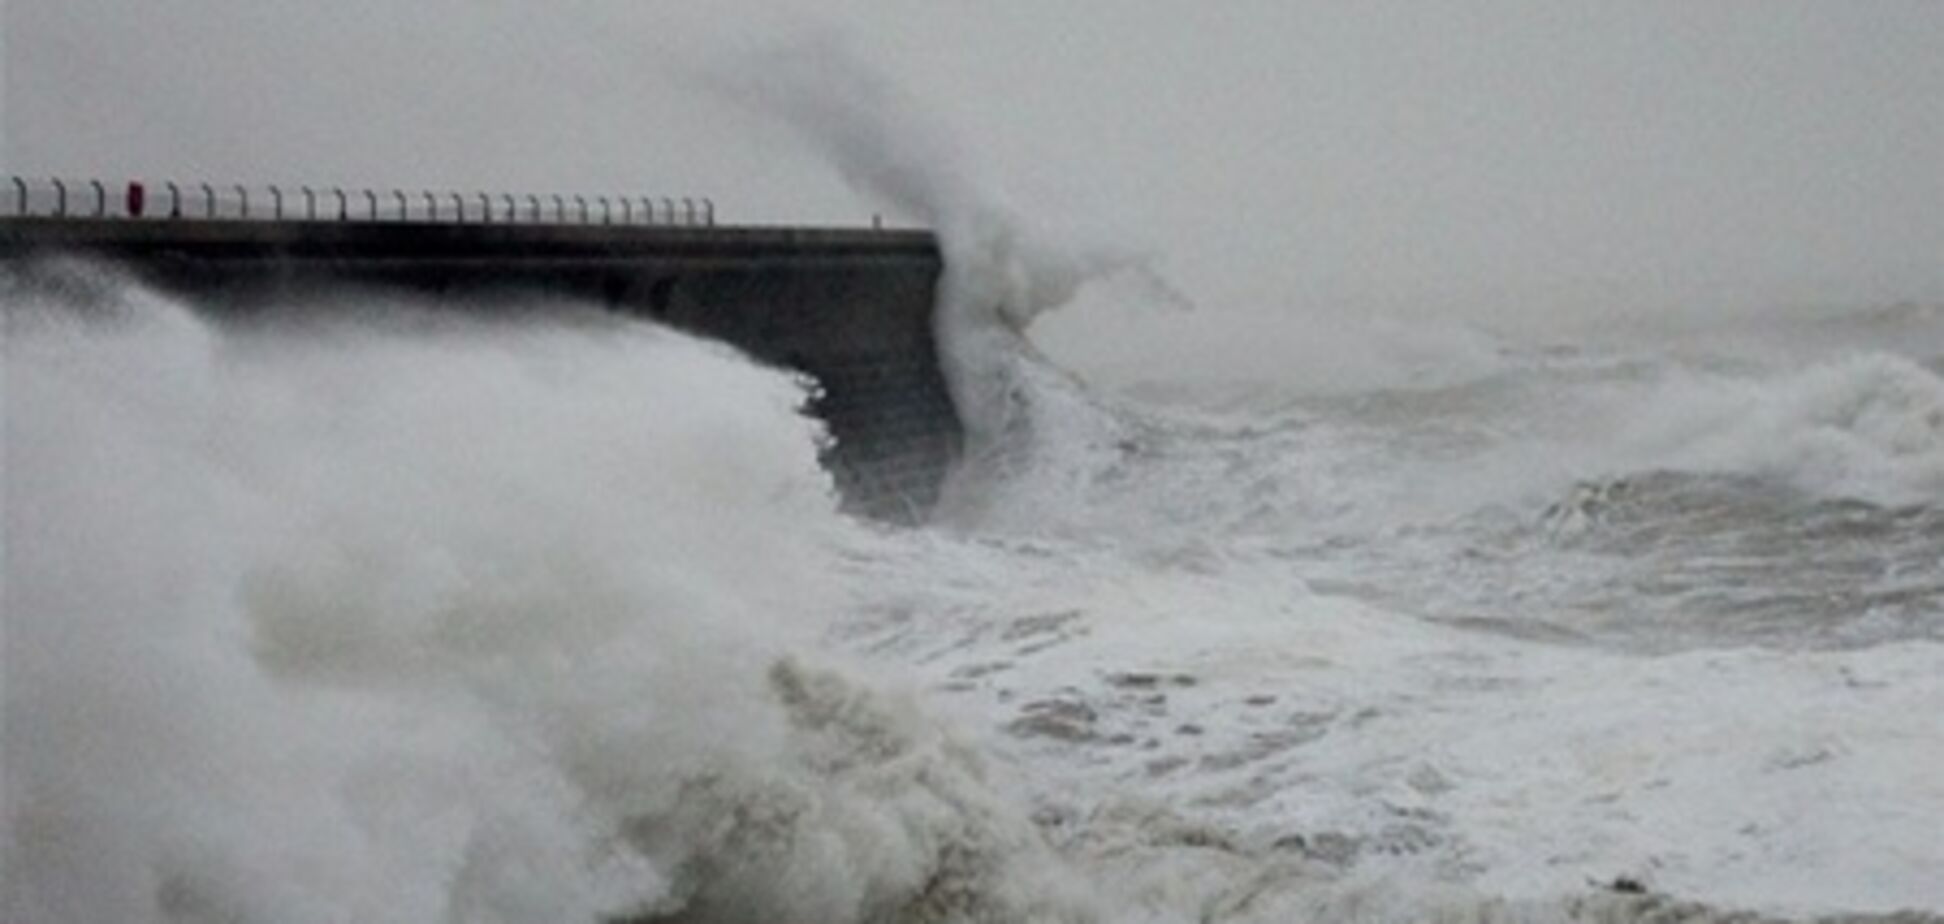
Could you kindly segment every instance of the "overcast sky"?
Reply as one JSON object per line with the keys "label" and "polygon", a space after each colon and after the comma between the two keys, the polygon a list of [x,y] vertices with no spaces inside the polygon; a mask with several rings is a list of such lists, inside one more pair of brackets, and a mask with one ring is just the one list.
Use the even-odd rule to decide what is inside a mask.
{"label": "overcast sky", "polygon": [[1611,2],[1439,0],[1073,0],[713,2],[632,0],[5,0],[4,165],[9,172],[561,191],[633,190],[714,195],[728,219],[860,221],[888,205],[854,189],[786,128],[716,97],[695,76],[727,61],[760,70],[765,49],[819,35],[849,44],[950,135],[961,159],[1034,208],[1077,215],[1162,253],[1164,267],[1196,301],[1215,310],[1292,310],[1334,304],[1556,304],[1569,311],[1609,306],[1944,298],[1944,3],[1936,0],[1682,0]]}

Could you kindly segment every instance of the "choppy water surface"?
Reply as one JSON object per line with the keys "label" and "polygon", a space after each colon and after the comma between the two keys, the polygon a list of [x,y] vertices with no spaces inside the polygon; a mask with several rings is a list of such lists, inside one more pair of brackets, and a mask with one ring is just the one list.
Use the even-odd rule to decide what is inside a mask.
{"label": "choppy water surface", "polygon": [[[1927,772],[1944,725],[1938,657],[1944,629],[1944,393],[1933,324],[1872,314],[1612,344],[1504,344],[1494,362],[1452,382],[1308,393],[1268,385],[1151,383],[1109,400],[1050,372],[1035,377],[1035,451],[1008,461],[930,545],[918,581],[853,642],[885,661],[919,664],[934,693],[965,707],[1032,780],[1041,822],[1071,849],[1150,888],[1270,920],[1281,914],[1384,918],[1486,913],[1494,897],[1544,919],[1580,913],[1552,902],[1591,883],[1638,883],[1725,906],[1788,913],[1936,907],[1938,788]],[[936,554],[975,588],[938,587]],[[1305,870],[1280,880],[1257,864]]]}
{"label": "choppy water surface", "polygon": [[57,267],[6,279],[5,917],[20,921],[882,921],[1691,920],[1747,911],[1782,919],[1944,910],[1944,382],[1935,313],[1906,308],[1625,342],[1500,343],[1465,375],[1326,390],[1155,380],[1112,395],[1003,346],[973,362],[1006,382],[1004,441],[965,472],[938,524],[896,531],[838,515],[799,383],[710,344],[557,306],[535,318],[481,322],[349,298],[389,323],[308,321],[232,331],[97,268]]}

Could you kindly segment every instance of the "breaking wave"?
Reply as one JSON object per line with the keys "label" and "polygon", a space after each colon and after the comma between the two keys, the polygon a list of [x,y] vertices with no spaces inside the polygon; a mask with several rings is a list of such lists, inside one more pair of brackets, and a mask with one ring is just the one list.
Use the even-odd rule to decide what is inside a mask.
{"label": "breaking wave", "polygon": [[[1194,427],[1128,413],[1023,352],[1010,354],[1026,452],[961,487],[1000,496],[950,530],[887,533],[838,515],[802,383],[710,343],[571,306],[479,320],[349,294],[262,326],[225,326],[96,268],[70,266],[6,279],[5,905],[8,921],[842,922],[1423,920],[1533,921],[1758,920],[1637,891],[1627,878],[1502,898],[1465,881],[1472,831],[1436,812],[1397,815],[1394,746],[1359,732],[1366,755],[1320,777],[1287,760],[1324,726],[1263,738],[1245,722],[1180,738],[1218,786],[1241,777],[1299,811],[1273,839],[1192,801],[1140,790],[1159,760],[1099,730],[1157,708],[1137,666],[1160,646],[1221,662],[1222,638],[1268,633],[1245,646],[1322,683],[1323,651],[1360,679],[1339,692],[1288,676],[1278,694],[1353,703],[1378,669],[1412,702],[1417,671],[1383,656],[1434,657],[1445,636],[1403,636],[1399,617],[1309,614],[1308,590],[1245,552],[1173,559],[1070,544],[1228,493],[1237,464],[1294,453],[1306,429]],[[928,670],[973,678],[1048,650],[1044,696],[939,720],[946,703],[909,692]],[[874,640],[874,622],[895,624],[953,659],[911,658],[911,677]],[[1150,634],[1138,609],[1202,607],[1180,644]],[[1102,595],[1084,610],[1010,615],[1064,593],[1069,579]],[[1056,794],[1131,759],[1082,814]],[[1215,672],[1185,706],[1267,678]],[[993,642],[953,634],[980,617],[1012,620]],[[1093,661],[1060,662],[1061,646],[1095,632]],[[1029,748],[1064,740],[1070,756],[1034,765]],[[1256,695],[1203,717],[1264,715]],[[1768,689],[1767,661],[1741,665],[1751,689]],[[1073,692],[1099,681],[1121,698],[1090,703]],[[1453,665],[1496,664],[1472,641]],[[1411,770],[1428,800],[1451,781]],[[1926,651],[1909,649],[1899,670],[1920,676]],[[1591,667],[1624,679],[1633,667],[1604,659]],[[975,726],[1017,712],[995,735]]]}
{"label": "breaking wave", "polygon": [[[1023,330],[1095,280],[1135,277],[1145,298],[1177,299],[1135,250],[1024,223],[891,88],[833,46],[812,43],[721,79],[722,92],[791,123],[853,182],[938,228],[949,256],[938,330],[973,444],[939,529],[890,534],[839,515],[801,381],[694,338],[563,304],[482,321],[344,292],[263,326],[223,326],[98,268],[62,266],[4,278],[6,377],[4,911],[9,921],[871,922],[1128,921],[1764,921],[1764,917],[1650,894],[1636,867],[1730,898],[1814,909],[1877,883],[1900,900],[1929,901],[1924,785],[1936,747],[1908,726],[1935,697],[1936,646],[1922,640],[1810,662],[1758,651],[1659,660],[1461,631],[1331,595],[1325,568],[1389,538],[1428,551],[1407,565],[1445,594],[1452,573],[1418,563],[1494,559],[1479,609],[1504,606],[1534,574],[1524,561],[1432,523],[1385,521],[1354,536],[1299,527],[1391,516],[1395,456],[1464,456],[1477,435],[1431,433],[1430,448],[1370,436],[1501,400],[1510,370],[1496,344],[1467,345],[1425,391],[1349,396],[1345,421],[1164,419],[1094,393],[1038,355]],[[1778,377],[1690,374],[1585,455],[1626,474],[1688,468],[1781,479],[1810,492],[1931,504],[1944,488],[1944,383],[1920,364],[1867,356]],[[1680,481],[1594,493],[1543,538],[1564,547],[1690,496]],[[1856,799],[1855,818],[1777,809],[1834,791]],[[1759,710],[1777,699],[1827,706],[1825,730]],[[1527,477],[1532,445],[1515,444],[1502,481]],[[1799,867],[1830,874],[1835,885],[1799,884]],[[1829,920],[1935,921],[1913,913]]]}
{"label": "breaking wave", "polygon": [[214,325],[171,301],[90,268],[6,280],[5,915],[9,921],[252,921],[941,920],[1084,916],[1087,907],[1056,883],[1034,828],[1002,798],[971,749],[818,652],[817,640],[846,605],[832,564],[865,530],[837,515],[801,382],[747,362],[724,347],[558,305],[553,322],[465,320],[386,305],[393,323],[310,321],[243,330]]}
{"label": "breaking wave", "polygon": [[1860,499],[1883,504],[1924,504],[1944,501],[1944,377],[1912,359],[1874,352],[1822,363],[1797,371],[1754,378],[1691,374],[1669,383],[1644,404],[1653,409],[1635,416],[1627,441],[1646,466],[1764,476],[1819,494]]}

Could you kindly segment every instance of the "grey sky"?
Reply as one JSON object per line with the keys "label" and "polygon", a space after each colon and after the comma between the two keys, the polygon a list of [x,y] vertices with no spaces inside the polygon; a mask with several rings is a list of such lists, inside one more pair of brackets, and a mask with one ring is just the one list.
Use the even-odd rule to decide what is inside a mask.
{"label": "grey sky", "polygon": [[860,221],[884,205],[850,190],[788,131],[698,89],[690,68],[814,31],[841,35],[957,136],[966,158],[1037,209],[1067,211],[1153,247],[1190,296],[1216,310],[1290,310],[1339,304],[1440,305],[1463,311],[1516,302],[1590,311],[1606,306],[1944,298],[1944,4],[1934,0],[1569,2],[1250,0],[746,2],[411,0],[5,0],[4,148],[7,171],[536,190],[634,190],[712,193],[734,219]]}

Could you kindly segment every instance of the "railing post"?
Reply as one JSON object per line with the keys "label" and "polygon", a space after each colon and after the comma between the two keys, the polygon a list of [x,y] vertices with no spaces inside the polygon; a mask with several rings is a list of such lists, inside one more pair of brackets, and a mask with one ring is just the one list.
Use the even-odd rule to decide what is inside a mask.
{"label": "railing post", "polygon": [[430,191],[422,191],[423,196],[427,203],[428,207],[427,221],[437,221],[437,201],[435,195]]}
{"label": "railing post", "polygon": [[170,193],[170,209],[168,217],[172,219],[181,218],[180,187],[175,181],[164,181]]}
{"label": "railing post", "polygon": [[715,224],[715,205],[712,199],[705,197],[702,201],[704,209],[704,222],[706,226],[713,227]]}
{"label": "railing post", "polygon": [[556,223],[564,224],[566,220],[565,205],[564,197],[556,193],[552,198],[556,208],[555,209]]}
{"label": "railing post", "polygon": [[514,196],[506,193],[501,193],[502,201],[507,205],[506,220],[507,223],[517,223],[518,219],[518,209],[517,202]]}
{"label": "railing post", "polygon": [[208,183],[201,183],[200,187],[204,194],[205,204],[205,218],[213,220],[217,216],[216,199],[215,191],[212,185]]}
{"label": "railing post", "polygon": [[105,186],[97,179],[90,179],[89,182],[96,195],[95,218],[102,218],[106,216],[106,193]]}
{"label": "railing post", "polygon": [[58,178],[53,178],[52,182],[57,192],[57,196],[56,217],[66,217],[67,190],[64,182]]}
{"label": "railing post", "polygon": [[622,219],[624,225],[632,225],[632,201],[629,197],[623,196],[619,197],[622,204]]}
{"label": "railing post", "polygon": [[247,219],[250,217],[248,189],[243,184],[236,184],[233,188],[239,193],[240,213],[240,218]]}
{"label": "railing post", "polygon": [[366,188],[361,191],[366,200],[368,209],[368,220],[374,222],[379,221],[378,206],[378,198],[376,194],[373,190]]}
{"label": "railing post", "polygon": [[307,185],[300,188],[305,200],[305,217],[307,221],[316,221],[315,196],[315,190]]}
{"label": "railing post", "polygon": [[605,226],[612,224],[612,210],[611,203],[607,197],[604,196],[596,198],[602,209],[602,224]]}
{"label": "railing post", "polygon": [[11,181],[15,188],[17,195],[17,211],[20,216],[30,215],[29,190],[28,184],[22,177],[12,176]]}
{"label": "railing post", "polygon": [[489,195],[483,191],[477,192],[481,205],[481,210],[484,223],[491,224],[493,220],[493,212],[492,201]]}
{"label": "railing post", "polygon": [[284,192],[280,187],[273,184],[268,187],[273,201],[273,218],[278,221],[284,220]]}
{"label": "railing post", "polygon": [[542,209],[540,197],[535,194],[529,194],[527,198],[530,206],[530,218],[534,223],[538,223],[542,221],[541,211]]}
{"label": "railing post", "polygon": [[649,197],[644,196],[641,200],[643,206],[644,222],[650,225],[654,224],[654,217],[653,200]]}
{"label": "railing post", "polygon": [[588,202],[584,196],[576,195],[574,198],[578,205],[579,223],[585,225],[589,223],[589,207]]}
{"label": "railing post", "polygon": [[454,203],[457,223],[464,224],[466,219],[464,201],[460,193],[456,192],[450,192],[449,195]]}
{"label": "railing post", "polygon": [[348,206],[348,198],[341,187],[333,187],[332,191],[337,201],[338,207],[337,220],[341,222],[349,221]]}
{"label": "railing post", "polygon": [[409,222],[409,200],[407,194],[403,191],[395,188],[392,193],[398,204],[399,208],[398,220],[402,222]]}
{"label": "railing post", "polygon": [[694,200],[688,197],[683,197],[681,201],[683,205],[683,224],[686,226],[691,226],[695,224],[696,210]]}
{"label": "railing post", "polygon": [[673,225],[677,222],[675,201],[669,197],[664,197],[660,200],[664,206],[666,223]]}

